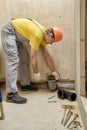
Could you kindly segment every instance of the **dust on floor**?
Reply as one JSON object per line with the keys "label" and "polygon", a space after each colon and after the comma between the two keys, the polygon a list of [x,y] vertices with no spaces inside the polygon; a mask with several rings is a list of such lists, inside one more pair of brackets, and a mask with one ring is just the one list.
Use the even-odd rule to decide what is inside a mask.
{"label": "dust on floor", "polygon": [[[73,115],[71,121],[73,118],[75,113],[79,115],[78,121],[81,122],[81,126],[82,124],[82,122],[79,111],[79,107],[77,101],[71,102],[66,99],[63,100],[59,99],[57,95],[57,91],[51,92],[50,90],[46,89],[41,89],[40,87],[39,91],[35,92],[29,92],[31,91],[23,92],[19,89],[19,93],[23,96],[25,96],[28,100],[29,101],[25,104],[15,104],[6,102],[5,99],[6,98],[5,89],[2,90],[3,96],[3,102],[5,114],[5,118],[4,120],[0,120],[0,130],[35,130],[70,130],[67,128],[68,122],[66,126],[62,125],[61,122],[64,114],[64,110],[62,107],[62,105],[72,105],[76,108],[71,111],[73,111]],[[84,130],[83,126],[78,130]],[[53,95],[53,98],[49,98],[52,97]],[[48,102],[51,101],[53,102]]]}

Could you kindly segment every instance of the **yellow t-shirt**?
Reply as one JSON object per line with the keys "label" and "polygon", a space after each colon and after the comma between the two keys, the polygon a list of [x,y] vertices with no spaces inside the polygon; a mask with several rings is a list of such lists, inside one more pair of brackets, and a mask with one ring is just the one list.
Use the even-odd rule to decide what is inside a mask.
{"label": "yellow t-shirt", "polygon": [[[31,20],[24,18],[20,18],[22,19],[16,19],[12,20],[12,23],[16,31],[24,37],[30,41],[30,44],[33,49],[38,50],[40,45],[44,46],[45,47],[47,45],[45,41],[43,40],[43,36],[45,35],[43,35],[46,30],[47,29],[34,20],[36,23],[36,24],[31,21]],[[37,23],[38,25],[39,26],[36,25]]]}

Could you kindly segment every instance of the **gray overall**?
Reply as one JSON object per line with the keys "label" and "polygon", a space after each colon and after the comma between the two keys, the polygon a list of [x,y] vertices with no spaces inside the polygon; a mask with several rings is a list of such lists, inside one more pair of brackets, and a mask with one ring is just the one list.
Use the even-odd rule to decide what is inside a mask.
{"label": "gray overall", "polygon": [[6,62],[6,93],[15,92],[19,91],[18,90],[17,85],[17,70],[19,70],[19,77],[21,85],[30,85],[29,67],[29,56],[27,51],[23,43],[24,42],[29,43],[29,41],[23,37],[18,33],[15,30],[11,22],[11,21],[9,22],[2,28],[1,33],[1,41],[5,52]]}

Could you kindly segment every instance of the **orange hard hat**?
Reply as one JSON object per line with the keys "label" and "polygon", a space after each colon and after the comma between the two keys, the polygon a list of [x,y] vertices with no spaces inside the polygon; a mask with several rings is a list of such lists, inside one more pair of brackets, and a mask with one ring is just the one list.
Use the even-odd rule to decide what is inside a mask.
{"label": "orange hard hat", "polygon": [[62,30],[61,29],[57,27],[53,27],[54,36],[55,38],[55,42],[57,42],[61,40],[63,36]]}

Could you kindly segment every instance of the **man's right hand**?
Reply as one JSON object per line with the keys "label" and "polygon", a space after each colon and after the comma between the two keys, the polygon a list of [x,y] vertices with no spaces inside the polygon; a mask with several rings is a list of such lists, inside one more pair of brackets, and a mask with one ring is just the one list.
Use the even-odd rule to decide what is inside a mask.
{"label": "man's right hand", "polygon": [[35,81],[40,81],[41,80],[41,76],[39,72],[38,73],[34,73],[34,77]]}

